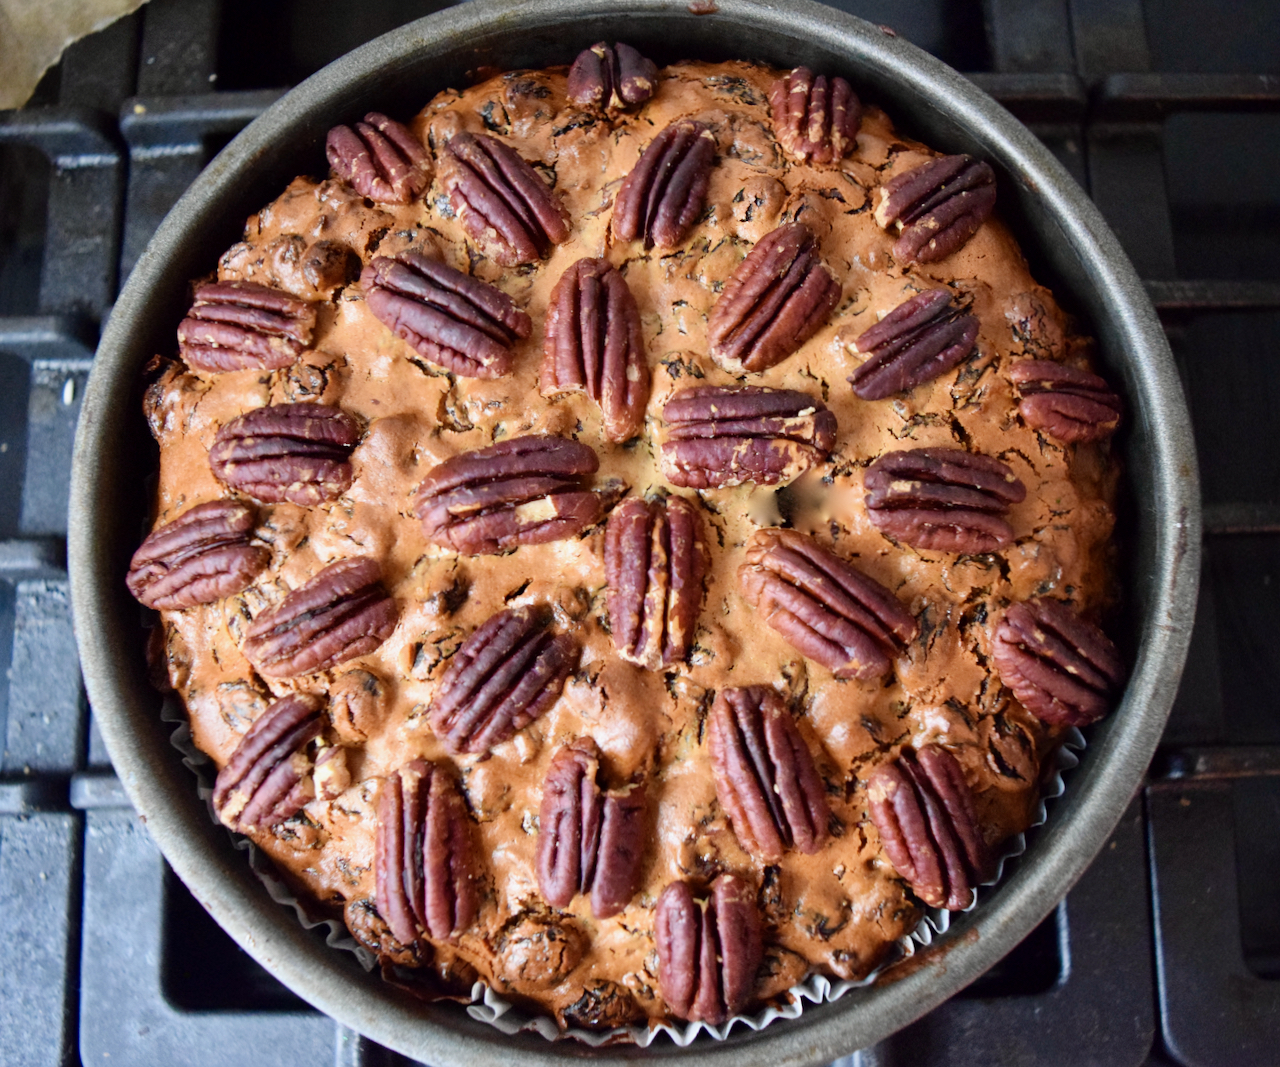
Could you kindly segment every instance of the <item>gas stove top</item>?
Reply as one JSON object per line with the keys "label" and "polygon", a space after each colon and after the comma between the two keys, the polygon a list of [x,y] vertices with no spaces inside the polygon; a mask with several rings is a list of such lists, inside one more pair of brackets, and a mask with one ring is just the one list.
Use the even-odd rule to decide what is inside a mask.
{"label": "gas stove top", "polygon": [[[1275,1063],[1280,1042],[1280,704],[1273,678],[1280,656],[1280,186],[1280,8],[1265,0],[1223,6],[1202,0],[843,0],[835,5],[893,29],[970,75],[1032,128],[1092,195],[1121,239],[1160,311],[1187,390],[1200,453],[1206,510],[1205,563],[1191,654],[1173,715],[1145,785],[1093,866],[1053,914],[1006,959],[957,997],[877,1047],[850,1053],[839,1065],[1242,1065]],[[141,11],[74,45],[24,109],[0,113],[0,668],[0,945],[0,1064],[371,1066],[408,1063],[310,1009],[231,943],[172,874],[129,807],[95,731],[80,682],[65,573],[66,498],[74,428],[99,329],[121,284],[167,210],[218,149],[290,85],[362,42],[447,4],[388,0],[252,3],[242,0],[154,0]]]}

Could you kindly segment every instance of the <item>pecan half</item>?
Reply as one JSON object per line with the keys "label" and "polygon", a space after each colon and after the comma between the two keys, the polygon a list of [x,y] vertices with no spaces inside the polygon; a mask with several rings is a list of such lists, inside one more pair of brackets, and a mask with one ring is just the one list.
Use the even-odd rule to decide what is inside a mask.
{"label": "pecan half", "polygon": [[604,508],[600,495],[583,487],[582,477],[597,470],[599,461],[591,447],[556,436],[528,435],[451,457],[432,469],[415,493],[415,514],[422,520],[427,540],[465,554],[492,554],[527,544],[536,544],[572,537],[599,519]]}
{"label": "pecan half", "polygon": [[578,643],[569,635],[551,633],[544,613],[524,607],[499,611],[473,632],[452,658],[427,708],[429,724],[451,753],[482,753],[506,740],[550,708],[558,698],[578,656]]}
{"label": "pecan half", "polygon": [[786,153],[799,161],[825,164],[839,161],[854,151],[862,112],[860,100],[847,81],[840,77],[814,76],[809,68],[799,67],[771,85],[769,92],[775,135]]}
{"label": "pecan half", "polygon": [[836,419],[821,401],[804,392],[748,386],[701,386],[679,391],[664,406],[668,440],[662,447],[662,464],[665,475],[675,485],[694,488],[735,486],[749,482],[766,485],[790,482],[814,464],[826,460],[836,441]]}
{"label": "pecan half", "polygon": [[1020,393],[1019,411],[1029,427],[1042,430],[1063,443],[1091,442],[1103,439],[1113,433],[1118,425],[1122,411],[1121,400],[1104,379],[1087,371],[1048,360],[1021,360],[1010,367],[1010,377]]}
{"label": "pecan half", "polygon": [[643,239],[646,250],[655,246],[665,250],[675,248],[688,236],[702,210],[716,153],[715,138],[704,124],[688,120],[680,120],[666,127],[646,148],[618,190],[611,224],[615,236],[624,242]]}
{"label": "pecan half", "polygon": [[375,849],[376,898],[378,909],[397,940],[408,946],[424,935],[443,941],[468,928],[478,911],[478,880],[480,873],[468,811],[451,773],[437,764],[416,758],[386,779],[378,798],[378,830]]}
{"label": "pecan half", "polygon": [[329,130],[326,142],[326,155],[334,174],[347,181],[360,195],[381,203],[407,204],[426,189],[431,177],[430,160],[421,143],[406,126],[378,112],[369,112],[363,121],[352,126],[340,125]]}
{"label": "pecan half", "polygon": [[237,501],[217,500],[192,507],[172,521],[154,530],[134,553],[126,580],[129,592],[145,606],[159,610],[177,610],[214,601],[243,590],[270,563],[270,551],[249,541],[256,522],[255,508]]}
{"label": "pecan half", "polygon": [[739,842],[748,853],[769,863],[777,863],[788,848],[813,855],[827,842],[829,814],[824,785],[815,768],[812,753],[797,728],[792,716],[776,690],[763,686],[720,689],[709,717],[707,736],[718,799],[728,815]]}
{"label": "pecan half", "polygon": [[242,650],[265,678],[286,678],[323,671],[377,649],[393,632],[400,616],[398,606],[380,585],[380,567],[374,559],[354,558],[333,562],[288,596],[275,609],[262,614],[248,626]]}
{"label": "pecan half", "polygon": [[626,500],[613,510],[606,528],[604,554],[609,622],[615,647],[624,658],[651,669],[684,661],[691,646],[703,597],[703,579],[710,563],[703,522],[697,508],[682,497],[670,497],[664,501]]}
{"label": "pecan half", "polygon": [[734,372],[766,370],[788,357],[824,325],[841,296],[841,285],[821,262],[816,239],[803,223],[795,222],[779,227],[761,239],[730,277],[709,316],[708,331],[711,354],[718,364]]}
{"label": "pecan half", "polygon": [[686,881],[669,883],[655,907],[655,935],[659,964],[659,984],[663,997],[677,1016],[718,1026],[745,1007],[755,986],[756,975],[763,958],[763,937],[754,888],[742,878],[726,872],[714,880],[708,900],[700,907]]}
{"label": "pecan half", "polygon": [[757,531],[750,541],[745,562],[737,572],[743,595],[786,640],[810,659],[828,668],[838,678],[872,679],[884,675],[892,665],[890,657],[901,653],[918,632],[917,622],[890,591],[806,535],[791,530],[769,529]]}
{"label": "pecan half", "polygon": [[886,856],[919,898],[929,906],[959,911],[973,902],[973,887],[984,878],[990,862],[989,852],[978,825],[972,795],[957,760],[944,748],[929,744],[913,754],[905,750],[895,761],[879,765],[867,780],[870,815],[879,832]]}
{"label": "pecan half", "polygon": [[1079,616],[1067,603],[1051,598],[1038,598],[1010,606],[994,632],[993,661],[1001,680],[1036,717],[1052,725],[1084,726],[1107,715],[1126,675],[1117,647],[1099,628]]}
{"label": "pecan half", "polygon": [[193,304],[178,327],[179,354],[191,367],[208,373],[249,369],[274,370],[290,366],[311,342],[317,314],[314,305],[280,290],[248,282],[215,282],[196,286]]}
{"label": "pecan half", "polygon": [[551,247],[568,239],[570,233],[568,217],[563,205],[536,170],[507,145],[489,136],[462,132],[453,136],[443,149],[444,163],[441,179],[451,203],[466,230],[496,262],[506,267],[535,262],[547,255]]}
{"label": "pecan half", "polygon": [[920,293],[901,304],[855,340],[854,350],[868,357],[849,379],[856,395],[865,400],[883,399],[895,393],[909,390],[950,370],[972,351],[979,327],[978,318],[951,304],[951,293],[944,288]]}
{"label": "pecan half", "polygon": [[264,503],[288,502],[308,506],[337,498],[351,486],[353,472],[349,458],[359,438],[359,429],[354,419],[336,407],[309,403],[269,405],[250,411],[219,428],[208,456],[214,476],[224,484]]}
{"label": "pecan half", "polygon": [[875,527],[899,542],[919,548],[962,553],[984,553],[999,550],[1012,542],[1015,531],[1002,516],[1012,504],[1025,500],[1026,488],[1007,465],[989,456],[948,448],[926,448],[888,452],[869,465],[864,474],[868,515]]}
{"label": "pecan half", "polygon": [[578,55],[569,71],[567,85],[568,98],[580,106],[597,108],[609,112],[615,112],[651,99],[658,81],[656,64],[625,43],[619,42],[612,46],[599,42]]}
{"label": "pecan half", "polygon": [[590,894],[593,915],[603,918],[620,913],[638,890],[645,837],[645,789],[636,783],[602,793],[599,783],[600,752],[591,738],[580,738],[561,748],[553,759],[544,782],[540,812],[536,864],[538,883],[543,896],[553,907],[567,907],[578,893]]}
{"label": "pecan half", "polygon": [[934,263],[962,248],[992,212],[996,198],[995,175],[990,165],[967,155],[953,155],[932,160],[892,178],[879,189],[881,199],[875,210],[876,221],[886,230],[896,223],[901,233],[893,248],[893,254],[899,263]]}
{"label": "pecan half", "polygon": [[296,813],[315,796],[311,779],[312,762],[304,749],[321,732],[324,722],[320,714],[321,700],[305,694],[293,694],[271,704],[253,723],[216,779],[212,801],[221,821],[230,828],[241,832],[275,826]]}
{"label": "pecan half", "polygon": [[502,290],[417,253],[405,252],[393,258],[376,257],[362,270],[361,283],[369,309],[378,320],[427,360],[464,377],[494,378],[509,374],[513,366],[512,343],[530,335],[533,321]]}
{"label": "pecan half", "polygon": [[637,304],[623,276],[605,260],[588,258],[579,260],[562,275],[552,293],[546,321],[541,386],[543,396],[566,391],[583,391],[601,406],[606,437],[614,441],[626,441],[642,430],[649,394],[650,376]]}

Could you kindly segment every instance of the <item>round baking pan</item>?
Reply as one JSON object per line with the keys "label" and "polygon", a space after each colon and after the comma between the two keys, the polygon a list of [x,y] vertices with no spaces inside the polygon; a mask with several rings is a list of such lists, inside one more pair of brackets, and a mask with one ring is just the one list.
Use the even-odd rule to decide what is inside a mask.
{"label": "round baking pan", "polygon": [[[1140,783],[1170,708],[1190,637],[1199,571],[1199,500],[1195,458],[1185,403],[1161,326],[1128,260],[1092,203],[1041,143],[995,102],[943,63],[874,25],[803,0],[777,5],[758,0],[720,0],[716,13],[697,16],[670,0],[477,0],[409,24],[348,54],[292,90],[230,143],[171,211],[132,273],[106,328],[88,385],[76,440],[70,507],[69,558],[76,629],[93,712],[128,795],[176,873],[234,939],[282,982],[339,1022],[413,1058],[438,1065],[552,1064],[583,1055],[603,1062],[696,1056],[707,1062],[816,1065],[875,1042],[930,1010],[1002,958],[1051,910],[1098,852]],[[723,1042],[700,1038],[685,1050],[662,1038],[646,1050],[619,1046],[595,1051],[529,1034],[507,1037],[451,1004],[424,1005],[363,971],[351,953],[335,951],[269,897],[226,832],[213,823],[159,716],[160,696],[148,685],[138,608],[122,581],[149,509],[147,478],[157,455],[140,413],[141,372],[150,355],[173,351],[175,329],[186,308],[188,280],[211,271],[221,251],[239,239],[244,218],[270,200],[299,172],[324,173],[325,131],[375,108],[403,118],[422,107],[438,90],[467,83],[469,72],[562,64],[599,39],[628,41],[658,61],[742,58],[845,75],[866,100],[883,106],[900,129],[948,152],[968,152],[991,161],[999,174],[999,212],[1021,241],[1035,273],[1099,340],[1104,371],[1125,395],[1129,409],[1117,444],[1124,467],[1121,532],[1124,611],[1115,632],[1132,668],[1121,706],[1091,731],[1089,749],[1024,856],[973,913],[957,916],[948,934],[889,979],[756,1032],[739,1027]]]}

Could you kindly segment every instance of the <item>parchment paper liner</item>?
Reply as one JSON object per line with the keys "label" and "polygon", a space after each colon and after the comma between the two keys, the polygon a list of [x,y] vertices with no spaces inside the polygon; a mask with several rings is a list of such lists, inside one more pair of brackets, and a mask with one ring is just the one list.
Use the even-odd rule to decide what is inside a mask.
{"label": "parchment paper liner", "polygon": [[[480,980],[472,986],[468,1015],[507,1034],[533,1030],[550,1041],[572,1038],[594,1047],[624,1043],[647,1047],[664,1032],[677,1046],[686,1047],[703,1031],[715,1039],[724,1039],[737,1024],[759,1031],[778,1019],[794,1019],[803,1014],[805,1000],[816,1004],[836,1001],[852,990],[872,985],[886,969],[908,958],[949,929],[951,913],[944,909],[928,909],[914,930],[897,941],[881,965],[861,980],[835,979],[815,972],[786,992],[787,1001],[754,1014],[734,1016],[718,1027],[699,1022],[682,1024],[658,1023],[596,1031],[574,1028],[561,1031],[549,1016],[533,1015],[509,1002]],[[355,941],[341,920],[314,917],[278,875],[270,861],[247,837],[229,832],[237,849],[248,851],[249,864],[275,902],[292,908],[305,929],[327,927],[326,945],[353,953],[367,971],[377,967],[377,957]],[[170,739],[197,778],[197,789],[215,823],[221,824],[212,805],[212,761],[194,745],[186,711],[175,693],[164,698],[160,719],[175,726]],[[1076,753],[1084,750],[1087,743],[1078,729],[1069,728],[1053,755],[1053,763],[1028,829],[1040,826],[1046,819],[1046,803],[1060,796],[1066,787],[1062,775],[1080,763]],[[997,858],[994,875],[981,886],[992,887],[1002,879],[1006,862],[1026,852],[1025,831],[1007,840]],[[977,891],[967,912],[979,906],[981,893]]]}

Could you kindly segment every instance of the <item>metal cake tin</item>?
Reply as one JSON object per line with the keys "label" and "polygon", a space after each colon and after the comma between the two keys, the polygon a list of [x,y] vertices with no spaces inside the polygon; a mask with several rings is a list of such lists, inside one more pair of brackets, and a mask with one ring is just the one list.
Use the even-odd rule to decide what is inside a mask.
{"label": "metal cake tin", "polygon": [[[69,564],[76,630],[92,712],[130,799],[176,873],[231,937],[284,984],[347,1027],[432,1065],[550,1065],[581,1056],[604,1062],[697,1057],[709,1064],[817,1065],[876,1042],[935,1007],[1004,956],[1055,906],[1101,848],[1142,779],[1171,707],[1191,633],[1199,573],[1200,519],[1197,470],[1187,408],[1163,331],[1138,277],[1096,208],[1046,148],[1003,108],[946,65],[877,26],[808,1],[720,0],[717,12],[700,16],[671,0],[476,0],[406,25],[344,56],[292,90],[243,131],[203,172],[163,222],[121,294],[101,340],[84,401],[75,445],[69,515]],[[1098,339],[1104,371],[1126,397],[1129,411],[1117,443],[1124,469],[1121,524],[1124,610],[1115,632],[1132,670],[1121,705],[1091,732],[1088,750],[1023,857],[980,905],[894,977],[755,1032],[738,1026],[726,1040],[591,1050],[574,1042],[549,1043],[535,1034],[507,1037],[453,1005],[424,1005],[363,971],[352,954],[333,950],[269,897],[224,829],[214,825],[160,717],[160,696],[148,685],[139,610],[122,581],[149,512],[148,477],[156,452],[140,412],[140,371],[153,353],[173,351],[175,329],[186,308],[188,280],[211,271],[220,252],[239,239],[245,217],[275,197],[298,172],[325,173],[323,146],[326,130],[375,108],[405,118],[445,87],[466,85],[468,71],[561,65],[598,39],[624,39],[659,61],[745,58],[845,75],[866,100],[884,106],[899,128],[936,148],[985,157],[999,172],[999,211],[1023,244],[1034,272]]]}

